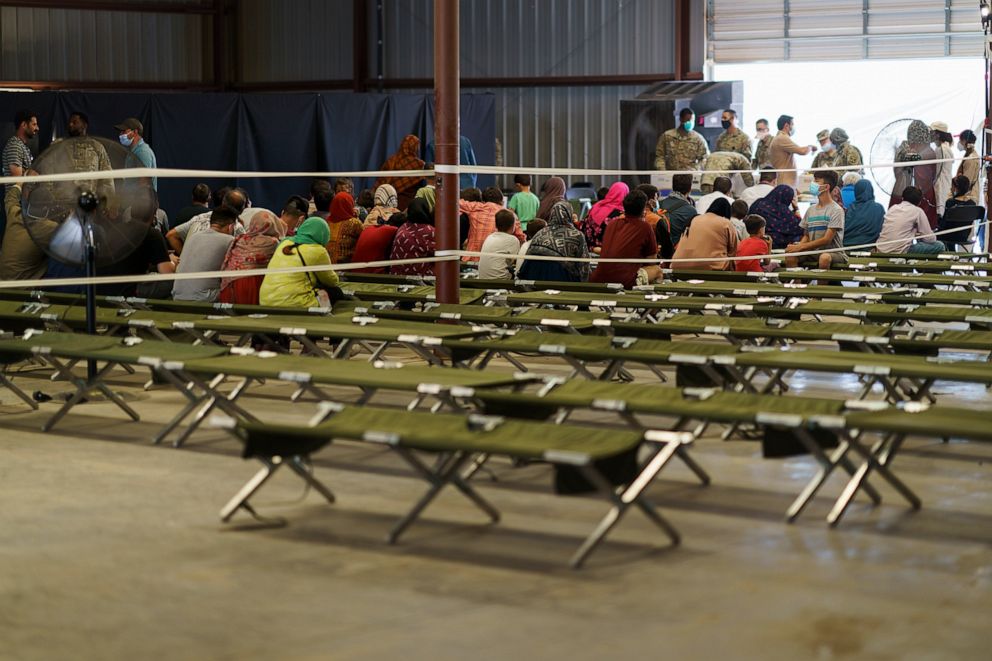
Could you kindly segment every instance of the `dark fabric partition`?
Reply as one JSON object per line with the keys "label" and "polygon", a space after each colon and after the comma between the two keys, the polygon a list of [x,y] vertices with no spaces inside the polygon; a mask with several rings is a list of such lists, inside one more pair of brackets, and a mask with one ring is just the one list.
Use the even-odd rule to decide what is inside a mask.
{"label": "dark fabric partition", "polygon": [[[158,166],[166,168],[225,170],[236,169],[239,131],[238,112],[240,102],[238,94],[171,94],[154,96],[151,102],[148,123],[150,129],[148,142],[155,152]],[[197,183],[206,182],[212,190],[225,185],[237,185],[234,179],[200,178],[158,178],[159,205],[172,216],[179,210],[191,203],[191,189]]]}
{"label": "dark fabric partition", "polygon": [[[276,94],[179,93],[9,92],[0,94],[0,137],[9,136],[14,112],[23,107],[36,111],[41,127],[37,145],[42,149],[50,144],[53,133],[62,138],[70,112],[79,110],[89,115],[91,135],[117,140],[118,132],[112,127],[127,117],[137,117],[145,126],[145,138],[155,152],[161,168],[278,171],[377,170],[398,147],[404,136],[410,133],[420,136],[423,148],[433,137],[434,121],[433,94],[368,94],[328,93]],[[495,152],[495,97],[490,94],[466,94],[461,96],[461,130],[472,141],[479,164],[493,165]],[[247,188],[255,205],[267,207],[278,213],[289,194],[309,194],[309,179],[265,179],[243,178],[236,181],[206,180],[211,187],[236,183]],[[171,215],[189,203],[190,188],[199,180],[158,178],[160,205]],[[373,184],[373,179],[355,181],[356,193]],[[488,185],[494,178],[482,177],[479,185]]]}
{"label": "dark fabric partition", "polygon": [[[266,95],[266,94],[242,95],[238,116],[238,128],[236,169],[250,171],[318,171],[326,168],[318,156],[320,125],[318,119],[318,96],[312,94]],[[305,197],[309,194],[310,180],[306,178],[239,178],[238,184],[246,189],[252,198],[254,206],[269,208],[278,215],[289,195],[299,194]]]}

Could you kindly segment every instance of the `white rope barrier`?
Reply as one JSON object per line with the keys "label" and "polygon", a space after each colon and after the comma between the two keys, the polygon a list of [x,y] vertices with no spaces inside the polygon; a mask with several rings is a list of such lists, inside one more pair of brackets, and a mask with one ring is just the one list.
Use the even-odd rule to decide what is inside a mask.
{"label": "white rope barrier", "polygon": [[[0,184],[15,184],[103,179],[170,178],[330,178],[335,177],[378,178],[431,177],[436,173],[459,174],[530,174],[554,176],[648,176],[663,173],[667,175],[688,174],[753,174],[755,170],[655,170],[594,169],[519,167],[468,165],[435,165],[434,169],[391,171],[270,172],[252,171],[206,170],[167,168],[131,168],[125,169],[0,177]],[[786,172],[855,171],[885,168],[902,168],[970,160],[982,160],[978,154],[959,158],[937,159],[891,163],[877,163],[860,165],[808,168],[759,169],[760,172]]]}

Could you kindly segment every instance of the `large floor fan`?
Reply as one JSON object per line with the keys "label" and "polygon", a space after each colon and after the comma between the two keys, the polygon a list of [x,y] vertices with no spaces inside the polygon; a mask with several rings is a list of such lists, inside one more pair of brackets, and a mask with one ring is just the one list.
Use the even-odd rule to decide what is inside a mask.
{"label": "large floor fan", "polygon": [[[83,275],[95,276],[99,267],[109,266],[126,258],[142,243],[149,230],[149,224],[141,219],[147,216],[147,207],[155,204],[154,193],[138,185],[135,179],[89,179],[81,174],[80,178],[70,181],[28,183],[23,186],[22,204],[25,226],[32,239],[50,258]],[[41,175],[60,174],[98,170],[100,163],[108,163],[114,168],[122,168],[127,152],[121,145],[101,138],[87,137],[73,137],[54,143],[35,159],[32,167]],[[95,288],[91,285],[85,287],[87,309],[87,330],[92,334],[96,331]],[[96,365],[91,363],[89,367],[92,375]]]}
{"label": "large floor fan", "polygon": [[888,124],[878,134],[872,144],[870,154],[870,163],[906,163],[906,166],[886,167],[872,167],[869,172],[877,187],[888,196],[900,197],[903,190],[910,185],[917,186],[925,191],[933,191],[935,182],[945,168],[953,167],[951,163],[943,163],[927,166],[914,166],[913,162],[933,160],[937,158],[929,128],[921,120],[907,119],[899,119]]}

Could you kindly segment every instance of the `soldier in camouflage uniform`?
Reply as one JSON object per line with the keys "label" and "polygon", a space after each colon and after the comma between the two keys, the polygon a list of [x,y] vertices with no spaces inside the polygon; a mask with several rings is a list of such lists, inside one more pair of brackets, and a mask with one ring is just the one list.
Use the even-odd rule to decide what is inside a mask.
{"label": "soldier in camouflage uniform", "polygon": [[754,158],[751,165],[755,169],[760,169],[770,164],[769,153],[769,148],[773,138],[769,130],[768,119],[759,119],[756,123],[756,134],[755,138],[757,142]]}
{"label": "soldier in camouflage uniform", "polygon": [[703,167],[704,173],[701,178],[700,189],[703,194],[713,193],[713,182],[719,176],[725,176],[736,182],[738,175],[742,179],[745,187],[750,187],[755,184],[752,172],[746,172],[738,174],[722,174],[728,171],[735,170],[750,170],[750,162],[748,158],[738,152],[720,151],[715,151],[708,156]]}
{"label": "soldier in camouflage uniform", "polygon": [[[113,169],[105,148],[101,143],[87,135],[88,127],[88,117],[81,112],[73,112],[70,116],[67,128],[69,138],[63,142],[71,163],[72,171],[79,172],[108,171]],[[82,180],[74,182],[77,186],[85,186],[101,194],[110,194],[114,192],[115,188],[113,179],[102,179],[98,180]]]}
{"label": "soldier in camouflage uniform", "polygon": [[704,138],[692,129],[694,121],[694,112],[688,108],[683,108],[679,116],[680,126],[667,131],[660,136],[656,146],[655,167],[660,170],[679,171],[697,171],[701,169],[704,160],[709,153],[708,147]]}
{"label": "soldier in camouflage uniform", "polygon": [[816,137],[821,146],[821,151],[815,156],[811,168],[828,168],[835,165],[836,157],[837,153],[835,147],[830,142],[830,132],[825,129],[818,132]]}
{"label": "soldier in camouflage uniform", "polygon": [[728,109],[723,112],[721,124],[725,130],[716,140],[716,152],[735,152],[741,154],[750,162],[752,158],[752,148],[750,138],[736,126],[737,116],[736,111]]}
{"label": "soldier in camouflage uniform", "polygon": [[[859,166],[863,165],[863,156],[859,149],[849,142],[849,137],[845,130],[841,128],[835,128],[830,134],[830,139],[837,149],[833,165],[840,167],[847,166]],[[846,172],[855,170],[840,171],[841,176]],[[857,170],[858,172],[863,174],[863,170]]]}

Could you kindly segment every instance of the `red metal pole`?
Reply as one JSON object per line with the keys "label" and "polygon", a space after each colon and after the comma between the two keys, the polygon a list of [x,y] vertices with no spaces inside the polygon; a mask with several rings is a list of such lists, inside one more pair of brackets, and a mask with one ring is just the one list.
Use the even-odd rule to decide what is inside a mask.
{"label": "red metal pole", "polygon": [[[457,165],[459,161],[460,114],[459,101],[459,0],[434,0],[434,67],[435,89],[435,168]],[[436,234],[436,247],[438,251],[458,250],[460,246],[458,217],[459,179],[456,173],[437,172],[435,176],[436,196],[435,218]],[[459,303],[459,260],[439,262],[435,264],[437,301],[441,303]]]}

